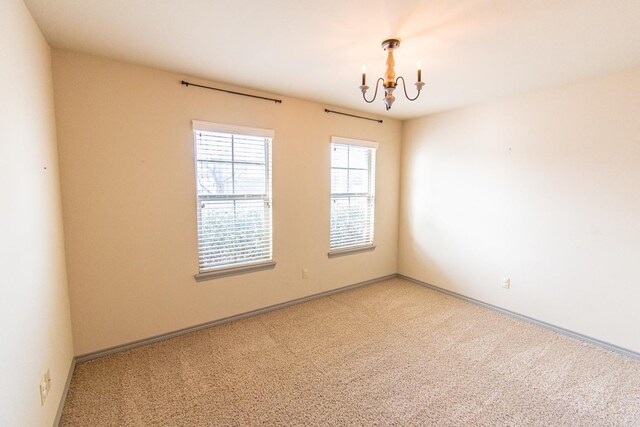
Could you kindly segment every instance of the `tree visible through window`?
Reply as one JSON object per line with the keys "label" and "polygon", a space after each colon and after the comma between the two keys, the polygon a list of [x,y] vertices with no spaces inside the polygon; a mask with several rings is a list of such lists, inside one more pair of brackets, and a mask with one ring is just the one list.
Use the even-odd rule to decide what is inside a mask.
{"label": "tree visible through window", "polygon": [[331,145],[331,210],[330,233],[330,250],[340,250],[373,244],[374,230],[375,178],[376,143],[333,137]]}
{"label": "tree visible through window", "polygon": [[[271,138],[266,136],[247,135],[237,132],[219,132],[194,128],[196,151],[197,181],[197,213],[199,256],[199,268],[201,273],[218,269],[268,261],[272,260],[271,155]],[[206,127],[215,129],[215,125]]]}

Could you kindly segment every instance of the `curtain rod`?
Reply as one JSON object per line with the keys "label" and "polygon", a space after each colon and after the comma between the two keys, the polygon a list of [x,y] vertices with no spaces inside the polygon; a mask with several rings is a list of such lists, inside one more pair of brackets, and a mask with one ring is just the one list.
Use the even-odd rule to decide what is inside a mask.
{"label": "curtain rod", "polygon": [[351,117],[358,118],[366,120],[373,121],[380,123],[383,123],[383,120],[377,119],[356,115],[346,113],[332,110],[328,109],[325,108],[324,112],[328,113],[332,113]]}
{"label": "curtain rod", "polygon": [[254,95],[244,93],[228,90],[207,86],[196,84],[182,80],[181,84],[187,86],[185,87],[193,86],[212,90],[238,95],[254,98],[266,100],[271,101],[277,103],[282,103],[282,100],[273,98],[265,97]]}

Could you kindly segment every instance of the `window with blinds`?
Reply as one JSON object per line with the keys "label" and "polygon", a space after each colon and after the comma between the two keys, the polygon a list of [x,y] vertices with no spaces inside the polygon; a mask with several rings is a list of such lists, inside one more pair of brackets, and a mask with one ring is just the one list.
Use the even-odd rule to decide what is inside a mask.
{"label": "window with blinds", "polygon": [[272,132],[267,130],[235,127],[194,121],[197,186],[197,220],[199,255],[199,273],[272,261],[271,155]]}
{"label": "window with blinds", "polygon": [[375,181],[376,143],[336,137],[332,137],[331,148],[331,194],[330,251],[338,251],[373,245],[374,227]]}

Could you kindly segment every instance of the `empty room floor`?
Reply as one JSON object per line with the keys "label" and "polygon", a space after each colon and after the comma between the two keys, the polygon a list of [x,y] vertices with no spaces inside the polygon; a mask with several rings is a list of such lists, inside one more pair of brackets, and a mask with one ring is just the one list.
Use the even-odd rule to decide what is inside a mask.
{"label": "empty room floor", "polygon": [[583,426],[606,425],[640,425],[640,361],[565,336],[400,279],[392,279],[115,354],[76,365],[61,423],[65,426],[125,426],[380,425],[562,425]]}

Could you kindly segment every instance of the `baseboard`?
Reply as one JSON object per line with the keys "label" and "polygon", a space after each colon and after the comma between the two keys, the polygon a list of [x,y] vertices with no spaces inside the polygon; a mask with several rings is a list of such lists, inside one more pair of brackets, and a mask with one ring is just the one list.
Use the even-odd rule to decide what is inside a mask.
{"label": "baseboard", "polygon": [[[76,363],[80,363],[106,356],[112,354],[151,344],[168,339],[234,321],[266,313],[293,305],[324,297],[363,286],[398,277],[425,287],[451,296],[504,314],[554,331],[576,339],[596,345],[601,347],[640,360],[640,353],[597,339],[515,312],[460,294],[433,285],[408,276],[394,273],[392,274],[303,297],[216,320],[131,342],[97,351],[75,356],[65,388],[64,397],[65,399],[72,373]],[[63,398],[56,420],[60,417],[64,403]]]}
{"label": "baseboard", "polygon": [[395,274],[388,275],[346,286],[277,304],[212,321],[189,327],[143,339],[112,347],[101,350],[80,355],[75,357],[75,362],[80,363],[106,356],[110,354],[116,353],[151,344],[161,341],[215,326],[234,321],[262,314],[296,304],[302,303],[359,287],[368,285],[397,277],[399,275]]}
{"label": "baseboard", "polygon": [[66,401],[67,396],[68,394],[71,381],[75,369],[76,361],[75,356],[71,361],[70,367],[68,372],[63,391],[58,407],[56,415],[53,426],[56,427],[59,425],[62,415]]}
{"label": "baseboard", "polygon": [[436,291],[492,310],[530,323],[539,326],[543,327],[562,334],[606,349],[635,359],[640,359],[640,353],[635,351],[575,332],[516,312],[515,312],[454,292],[439,287],[398,273],[397,277]]}

